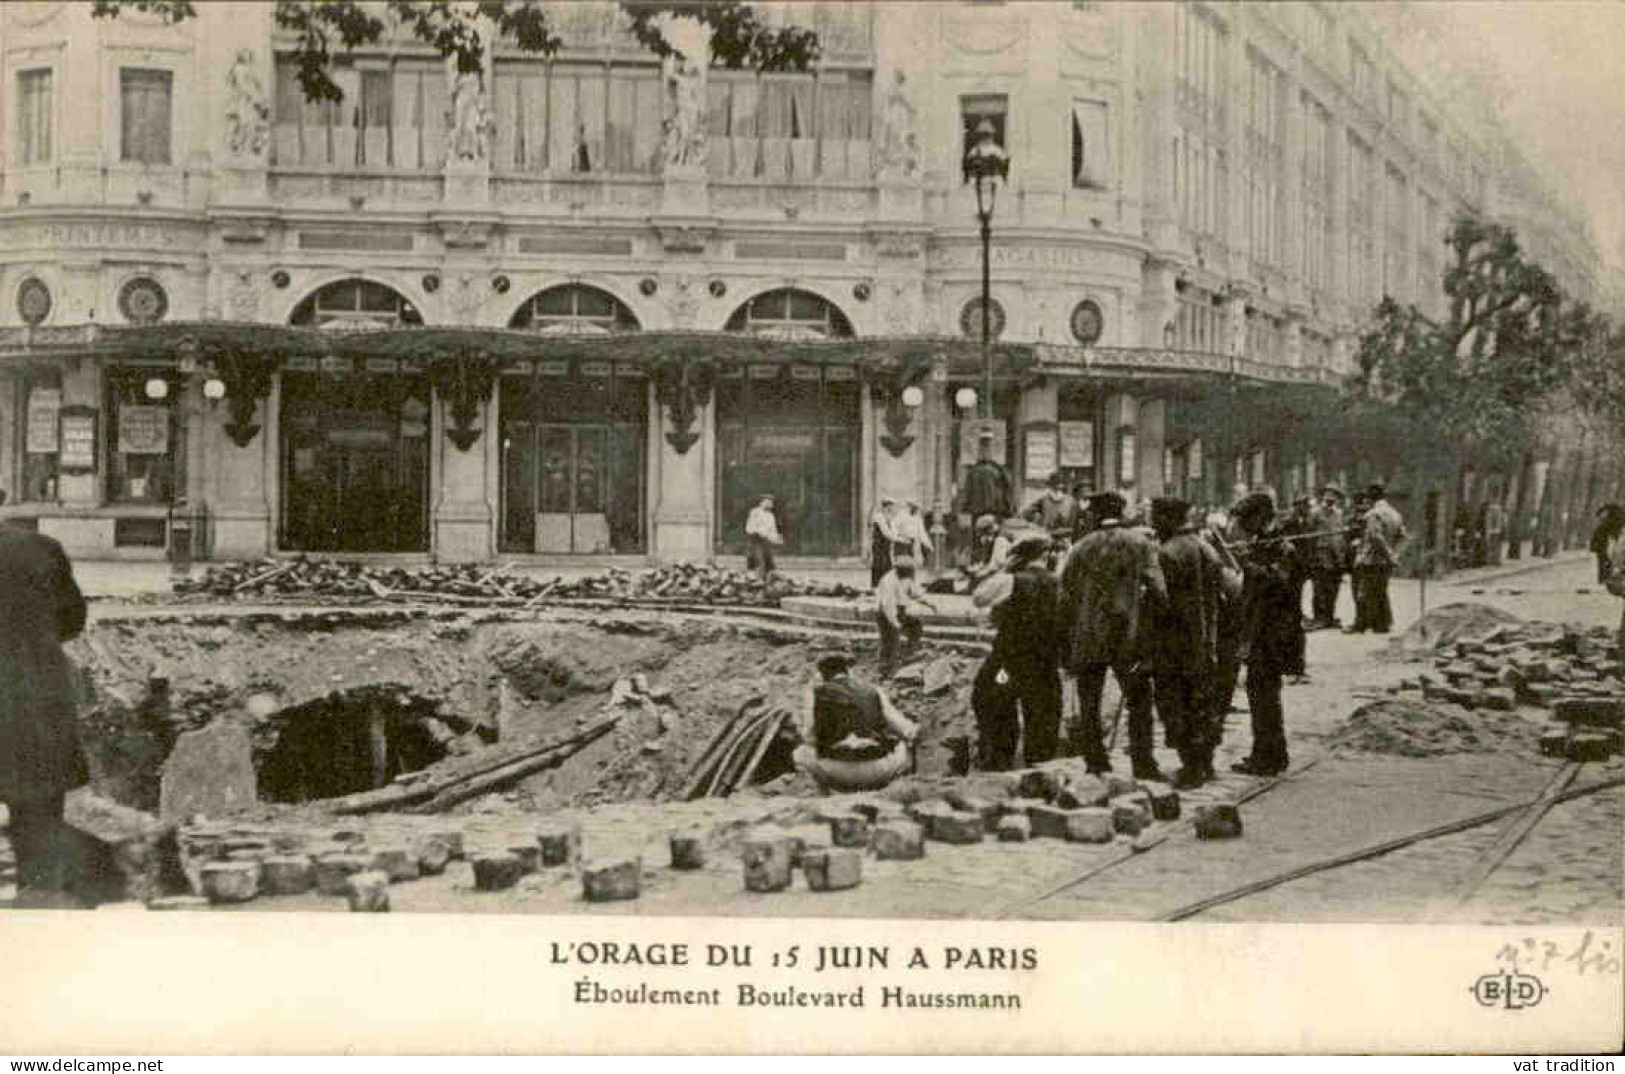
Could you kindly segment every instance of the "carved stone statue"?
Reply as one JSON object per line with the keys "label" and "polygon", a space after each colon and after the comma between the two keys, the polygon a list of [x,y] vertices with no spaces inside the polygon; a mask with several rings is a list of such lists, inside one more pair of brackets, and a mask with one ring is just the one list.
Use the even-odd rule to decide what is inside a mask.
{"label": "carved stone statue", "polygon": [[893,84],[887,93],[882,110],[881,136],[875,160],[877,174],[890,177],[912,177],[919,173],[920,151],[917,129],[917,111],[909,95],[905,72],[895,71]]}
{"label": "carved stone statue", "polygon": [[269,133],[269,108],[261,79],[257,73],[254,52],[249,49],[240,49],[228,72],[228,104],[226,113],[229,129],[229,150],[233,156],[260,156],[265,152]]}
{"label": "carved stone statue", "polygon": [[664,59],[662,67],[664,95],[662,154],[666,171],[702,168],[706,162],[707,148],[705,124],[706,78],[709,61],[709,36],[707,28],[693,19],[672,16],[663,22],[659,30],[674,51]]}
{"label": "carved stone statue", "polygon": [[450,137],[448,147],[448,161],[477,161],[487,159],[489,142],[494,125],[488,110],[483,74],[479,72],[455,71],[451,81]]}

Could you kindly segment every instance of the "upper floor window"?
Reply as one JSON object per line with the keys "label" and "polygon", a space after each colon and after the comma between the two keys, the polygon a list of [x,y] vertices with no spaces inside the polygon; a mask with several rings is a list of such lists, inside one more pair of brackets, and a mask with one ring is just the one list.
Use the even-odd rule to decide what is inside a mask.
{"label": "upper floor window", "polygon": [[172,157],[172,102],[173,74],[166,69],[121,68],[120,73],[121,132],[121,161],[145,164],[170,164]]}
{"label": "upper floor window", "polygon": [[1374,103],[1377,95],[1377,72],[1369,56],[1361,46],[1351,40],[1350,45],[1350,78],[1352,91],[1356,98],[1366,103]]}
{"label": "upper floor window", "polygon": [[17,76],[18,102],[17,121],[18,163],[25,166],[51,162],[53,154],[53,73],[49,68],[20,71]]}
{"label": "upper floor window", "polygon": [[511,320],[510,327],[533,330],[551,334],[598,334],[616,331],[637,331],[640,326],[635,316],[625,305],[608,292],[582,285],[566,285],[545,290],[525,302]]}
{"label": "upper floor window", "polygon": [[1074,98],[1071,108],[1071,156],[1070,169],[1072,184],[1075,188],[1102,190],[1108,188],[1110,177],[1107,111],[1106,102]]}
{"label": "upper floor window", "polygon": [[1226,85],[1226,53],[1224,29],[1204,10],[1187,2],[1175,6],[1175,60],[1178,73],[1178,98],[1190,116],[1201,125],[1216,127],[1222,124]]}
{"label": "upper floor window", "polygon": [[290,318],[290,324],[335,329],[364,329],[402,325],[421,325],[424,319],[409,300],[388,286],[353,277],[326,285],[300,303]]}
{"label": "upper floor window", "polygon": [[847,338],[854,335],[850,322],[840,309],[816,294],[796,289],[780,289],[756,296],[739,308],[728,320],[726,330],[793,339]]}
{"label": "upper floor window", "polygon": [[979,141],[976,131],[985,119],[992,125],[994,142],[1002,148],[1008,148],[1007,136],[1008,98],[1002,94],[965,96],[961,98],[962,136],[961,158]]}

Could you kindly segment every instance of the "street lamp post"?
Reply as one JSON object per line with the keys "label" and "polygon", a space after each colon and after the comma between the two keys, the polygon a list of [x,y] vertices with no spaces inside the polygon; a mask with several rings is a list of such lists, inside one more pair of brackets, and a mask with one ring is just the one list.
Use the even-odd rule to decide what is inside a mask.
{"label": "street lamp post", "polygon": [[975,141],[966,152],[963,162],[963,181],[974,185],[980,232],[982,260],[980,326],[984,381],[983,402],[983,416],[993,418],[993,367],[991,345],[990,247],[991,239],[991,224],[998,183],[1008,178],[1009,156],[995,140],[995,130],[990,120],[985,117],[974,130]]}

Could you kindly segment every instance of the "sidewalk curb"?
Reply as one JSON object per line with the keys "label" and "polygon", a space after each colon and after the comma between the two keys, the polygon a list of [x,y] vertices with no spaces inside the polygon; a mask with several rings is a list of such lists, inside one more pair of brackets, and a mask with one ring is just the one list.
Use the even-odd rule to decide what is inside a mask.
{"label": "sidewalk curb", "polygon": [[1593,553],[1583,550],[1567,550],[1547,558],[1525,561],[1516,566],[1496,568],[1486,573],[1477,573],[1464,577],[1460,574],[1439,579],[1435,583],[1443,587],[1467,587],[1514,577],[1548,568],[1590,559]]}

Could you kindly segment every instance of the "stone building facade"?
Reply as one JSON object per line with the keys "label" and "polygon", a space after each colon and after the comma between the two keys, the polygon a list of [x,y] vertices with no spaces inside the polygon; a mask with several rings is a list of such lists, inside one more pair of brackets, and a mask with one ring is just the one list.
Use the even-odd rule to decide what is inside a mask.
{"label": "stone building facade", "polygon": [[[984,422],[1027,498],[1057,469],[1079,484],[1221,502],[1245,485],[1292,493],[1345,470],[1313,441],[1256,427],[1239,400],[1254,386],[1332,387],[1348,369],[1361,317],[1382,294],[1436,303],[1443,229],[1463,206],[1543,215],[1540,198],[1498,188],[1484,144],[1390,54],[1353,4],[821,3],[763,6],[818,29],[825,53],[815,73],[784,75],[710,69],[701,57],[661,62],[626,35],[615,4],[559,5],[563,49],[550,62],[499,46],[479,74],[460,74],[403,34],[336,67],[342,105],[305,101],[267,4],[205,5],[178,27],[136,11],[97,21],[85,3],[24,2],[0,6],[0,482],[10,495],[0,513],[31,521],[80,556],[161,556],[176,502],[200,519],[204,551],[221,558],[310,550],[480,559],[534,555],[700,558],[737,552],[753,497],[776,494],[791,554],[824,559],[859,555],[868,512],[881,495],[947,508]],[[1014,163],[996,204],[990,262],[995,355],[990,419],[979,346],[981,245],[960,159],[980,123],[989,122]],[[1570,227],[1540,232],[1593,287],[1596,256]]]}

